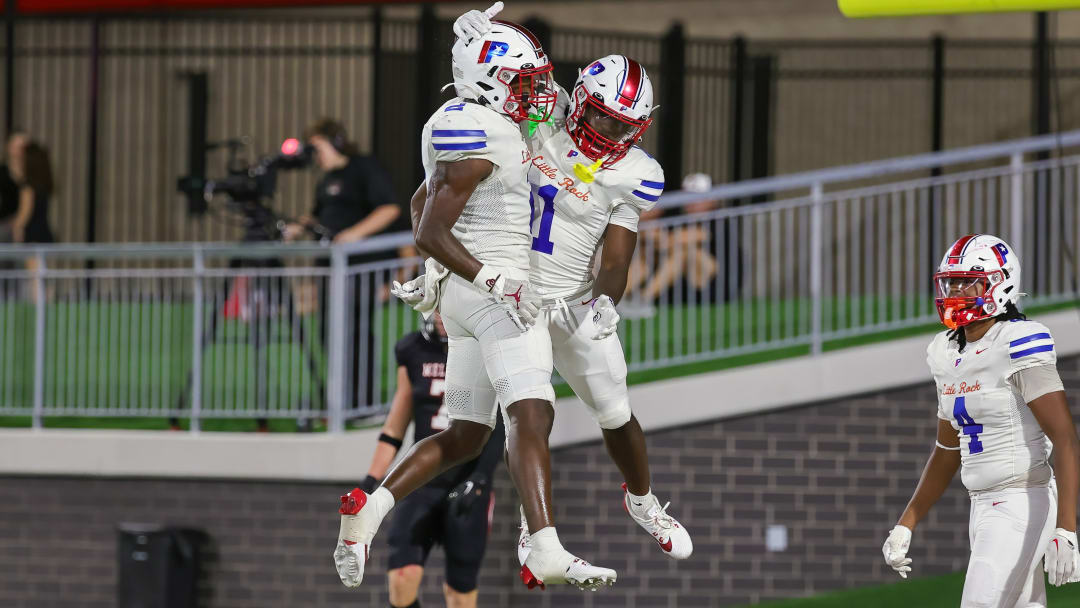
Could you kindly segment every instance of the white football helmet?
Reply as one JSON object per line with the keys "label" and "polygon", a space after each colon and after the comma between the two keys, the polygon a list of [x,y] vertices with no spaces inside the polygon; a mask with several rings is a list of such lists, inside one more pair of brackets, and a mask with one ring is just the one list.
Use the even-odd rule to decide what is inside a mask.
{"label": "white football helmet", "polygon": [[517,24],[492,19],[490,31],[481,36],[467,39],[457,38],[452,48],[452,68],[456,94],[460,97],[474,100],[518,122],[525,120],[544,122],[550,117],[557,95],[552,78],[552,65],[536,37],[527,29]]}
{"label": "white football helmet", "polygon": [[936,304],[942,323],[952,330],[978,320],[1004,314],[1008,303],[1016,304],[1020,296],[1020,261],[1016,252],[1000,238],[990,235],[967,235],[956,241],[945,254],[934,277],[937,293]]}
{"label": "white football helmet", "polygon": [[566,129],[577,146],[585,156],[594,161],[605,158],[603,167],[608,167],[624,157],[631,147],[640,140],[651,123],[651,114],[654,110],[653,89],[646,71],[638,62],[621,55],[609,55],[593,62],[581,71],[571,94],[566,123]]}

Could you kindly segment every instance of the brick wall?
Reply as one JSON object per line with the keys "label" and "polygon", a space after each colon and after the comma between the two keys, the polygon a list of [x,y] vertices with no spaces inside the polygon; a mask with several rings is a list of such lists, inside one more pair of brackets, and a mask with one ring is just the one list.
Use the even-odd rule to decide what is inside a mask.
{"label": "brick wall", "polygon": [[[554,454],[557,518],[563,543],[590,560],[619,570],[620,580],[613,589],[590,594],[569,590],[527,592],[517,580],[514,548],[517,519],[509,479],[501,468],[496,482],[498,502],[492,539],[481,576],[481,606],[596,606],[661,607],[724,606],[897,580],[881,561],[880,544],[911,494],[932,443],[935,424],[932,387],[928,385],[648,435],[656,491],[695,536],[695,555],[680,565],[666,558],[621,510],[618,473],[598,443],[561,450]],[[0,605],[7,607],[114,607],[117,522],[158,522],[202,528],[213,538],[203,605],[216,607],[385,606],[385,532],[377,541],[365,586],[349,592],[339,585],[330,557],[337,531],[336,502],[342,486],[326,484],[143,480],[0,478]],[[957,480],[916,534],[912,551],[917,576],[962,570],[966,562],[967,498]],[[427,606],[441,605],[441,553],[435,550],[421,600]],[[788,526],[789,549],[781,553],[765,552],[765,528],[774,523]],[[1074,396],[1080,387],[1080,358],[1060,363],[1062,375]]]}

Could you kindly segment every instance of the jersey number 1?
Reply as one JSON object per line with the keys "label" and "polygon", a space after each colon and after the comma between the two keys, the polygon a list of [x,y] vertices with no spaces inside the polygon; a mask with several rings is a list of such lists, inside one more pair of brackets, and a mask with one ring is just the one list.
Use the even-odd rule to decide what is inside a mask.
{"label": "jersey number 1", "polygon": [[[532,249],[548,255],[552,254],[554,245],[550,238],[552,224],[554,211],[554,200],[558,190],[553,186],[549,185],[545,185],[534,191],[539,196],[544,204],[541,216],[540,225],[538,236],[533,238],[532,243]],[[530,193],[530,205],[531,209],[535,209],[532,196]],[[530,216],[530,228],[532,221],[532,216]]]}
{"label": "jersey number 1", "polygon": [[977,435],[983,431],[983,425],[977,424],[975,422],[968,413],[965,406],[965,397],[959,396],[955,398],[953,415],[957,422],[961,426],[962,432],[970,437],[969,446],[969,454],[975,454],[983,452],[983,445],[979,440]]}

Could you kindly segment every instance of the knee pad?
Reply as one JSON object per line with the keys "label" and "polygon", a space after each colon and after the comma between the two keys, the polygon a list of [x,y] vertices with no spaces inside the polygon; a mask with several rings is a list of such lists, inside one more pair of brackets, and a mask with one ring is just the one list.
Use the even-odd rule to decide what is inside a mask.
{"label": "knee pad", "polygon": [[620,398],[608,400],[598,400],[594,403],[587,406],[600,427],[605,430],[614,430],[620,428],[629,422],[632,414],[629,403],[628,397],[624,395]]}
{"label": "knee pad", "polygon": [[624,381],[608,373],[590,374],[583,379],[587,389],[579,396],[592,416],[601,428],[607,430],[612,430],[622,427],[631,419],[631,411],[627,387]]}

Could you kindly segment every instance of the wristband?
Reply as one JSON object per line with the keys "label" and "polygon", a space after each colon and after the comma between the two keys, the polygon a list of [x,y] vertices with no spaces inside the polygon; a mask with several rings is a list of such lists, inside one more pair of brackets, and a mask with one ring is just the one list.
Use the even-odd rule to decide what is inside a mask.
{"label": "wristband", "polygon": [[385,433],[381,433],[377,440],[380,442],[386,443],[392,446],[396,449],[400,449],[403,443],[401,439],[395,438]]}

